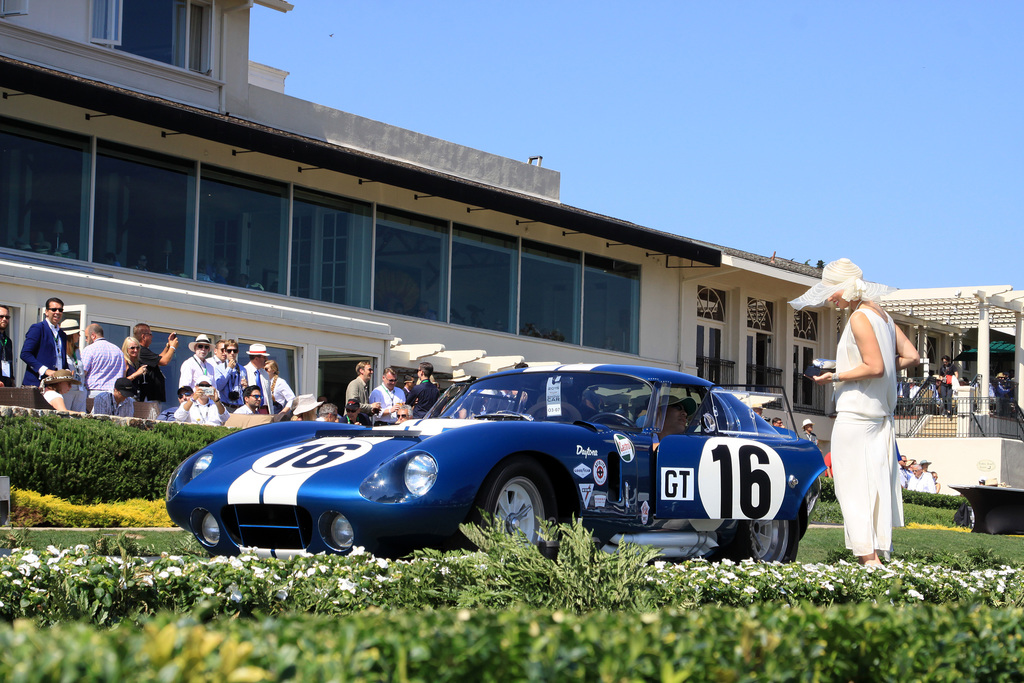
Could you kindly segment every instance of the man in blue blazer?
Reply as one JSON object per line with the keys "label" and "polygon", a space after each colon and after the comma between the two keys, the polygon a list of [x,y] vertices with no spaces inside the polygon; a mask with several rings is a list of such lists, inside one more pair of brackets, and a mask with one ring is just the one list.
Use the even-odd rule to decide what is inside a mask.
{"label": "man in blue blazer", "polygon": [[63,317],[64,303],[58,298],[52,297],[46,301],[44,320],[29,327],[23,345],[20,357],[27,367],[22,386],[39,386],[43,377],[51,375],[58,370],[67,369],[67,335],[59,328]]}

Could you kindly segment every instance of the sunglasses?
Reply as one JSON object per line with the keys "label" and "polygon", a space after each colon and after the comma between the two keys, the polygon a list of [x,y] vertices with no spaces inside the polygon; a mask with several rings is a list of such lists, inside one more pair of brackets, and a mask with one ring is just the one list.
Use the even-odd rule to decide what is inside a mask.
{"label": "sunglasses", "polygon": [[225,353],[238,353],[239,349],[235,348],[231,349],[224,349]]}
{"label": "sunglasses", "polygon": [[9,319],[12,317],[9,315],[0,315],[0,319]]}
{"label": "sunglasses", "polygon": [[252,398],[258,400],[262,399],[262,395],[253,393],[254,394],[250,394],[249,398]]}
{"label": "sunglasses", "polygon": [[137,350],[141,348],[138,346],[130,346],[129,345],[128,350]]}
{"label": "sunglasses", "polygon": [[64,310],[64,308],[48,308],[47,310],[51,312],[63,312]]}
{"label": "sunglasses", "polygon": [[194,348],[198,350],[199,349],[211,349],[210,345],[206,344],[196,344]]}

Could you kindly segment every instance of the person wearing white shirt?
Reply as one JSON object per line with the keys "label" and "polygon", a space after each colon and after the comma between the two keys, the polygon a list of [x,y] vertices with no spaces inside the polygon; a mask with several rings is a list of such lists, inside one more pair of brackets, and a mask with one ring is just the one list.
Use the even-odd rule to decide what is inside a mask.
{"label": "person wearing white shirt", "polygon": [[204,380],[197,383],[194,393],[175,410],[174,419],[178,422],[211,425],[221,425],[227,420],[229,413],[221,402],[218,394],[209,381]]}
{"label": "person wearing white shirt", "polygon": [[207,360],[212,344],[210,338],[204,334],[200,334],[195,341],[189,344],[187,348],[195,354],[181,363],[179,374],[179,386],[188,386],[195,388],[199,382],[206,381],[212,386],[216,379],[216,371],[211,362]]}
{"label": "person wearing white shirt", "polygon": [[384,370],[382,384],[371,392],[369,399],[370,403],[380,403],[380,414],[375,417],[376,424],[395,424],[405,403],[405,394],[403,390],[396,386],[397,376],[394,370],[389,367]]}
{"label": "person wearing white shirt", "polygon": [[286,407],[291,405],[296,396],[288,383],[280,375],[279,367],[276,361],[270,359],[265,362],[265,370],[270,380],[269,390],[272,397],[272,401],[277,411],[282,410]]}
{"label": "person wearing white shirt", "polygon": [[907,487],[911,491],[915,491],[931,493],[936,493],[935,482],[932,476],[923,469],[920,464],[915,463],[911,468],[912,474]]}
{"label": "person wearing white shirt", "polygon": [[242,406],[235,410],[233,414],[238,415],[256,415],[262,402],[262,393],[258,386],[253,385],[245,388],[242,393],[244,402]]}
{"label": "person wearing white shirt", "polygon": [[250,362],[244,366],[246,386],[256,386],[260,387],[261,401],[259,414],[275,414],[273,398],[270,394],[270,378],[264,368],[269,357],[269,353],[264,344],[251,344],[247,352]]}

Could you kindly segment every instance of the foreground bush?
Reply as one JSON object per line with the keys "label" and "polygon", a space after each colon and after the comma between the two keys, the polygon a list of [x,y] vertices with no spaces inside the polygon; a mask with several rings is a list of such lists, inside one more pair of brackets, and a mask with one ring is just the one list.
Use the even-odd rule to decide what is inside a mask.
{"label": "foreground bush", "polygon": [[365,613],[340,620],[329,617],[295,616],[274,619],[205,621],[205,611],[186,617],[163,614],[145,622],[142,629],[127,625],[100,633],[80,623],[41,630],[26,623],[0,627],[0,668],[19,681],[188,681],[211,680],[260,681],[298,680],[395,681],[681,681],[685,680],[896,681],[1016,681],[1024,667],[1018,645],[1024,635],[1023,610],[960,606],[949,608],[926,606],[899,609],[886,605],[859,605],[823,609],[804,604],[782,609],[772,605],[631,615],[607,612],[578,615],[518,608],[501,612],[446,611]]}
{"label": "foreground bush", "polygon": [[99,503],[92,505],[77,505],[53,496],[42,495],[32,491],[25,491],[11,488],[12,521],[15,526],[54,526],[72,528],[102,527],[106,528],[129,527],[175,527],[167,514],[166,503],[161,499],[148,501],[137,499],[116,503]]}
{"label": "foreground bush", "polygon": [[0,473],[10,477],[12,486],[79,503],[115,502],[138,498],[154,501],[163,498],[168,481],[175,467],[190,454],[229,433],[229,429],[170,423],[140,423],[137,427],[103,420],[75,419],[53,415],[42,417],[0,417]]}
{"label": "foreground bush", "polygon": [[390,561],[357,551],[348,556],[306,556],[285,560],[242,557],[202,559],[164,556],[151,563],[138,558],[101,556],[83,545],[67,552],[52,548],[40,553],[15,549],[10,557],[0,558],[0,619],[31,618],[43,624],[82,619],[103,626],[164,611],[188,612],[203,603],[211,615],[281,615],[293,612],[346,615],[379,609],[463,608],[496,609],[518,606],[583,613],[613,609],[630,613],[704,605],[741,606],[763,603],[795,605],[806,602],[818,605],[865,603],[902,605],[968,603],[997,607],[1024,606],[1024,571],[1007,567],[968,572],[939,566],[894,562],[883,569],[868,569],[842,562],[826,565],[685,562],[677,564],[643,562],[644,554],[634,546],[614,555],[577,548],[560,554],[557,563],[542,558],[534,547],[495,539],[484,553],[424,554],[411,560]]}

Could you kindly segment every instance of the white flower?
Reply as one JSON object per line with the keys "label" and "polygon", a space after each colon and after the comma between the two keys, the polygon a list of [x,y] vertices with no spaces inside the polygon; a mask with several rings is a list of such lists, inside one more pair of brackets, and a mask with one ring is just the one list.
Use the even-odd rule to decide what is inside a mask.
{"label": "white flower", "polygon": [[361,546],[353,546],[348,556],[358,556],[366,554],[365,547]]}
{"label": "white flower", "polygon": [[924,596],[916,590],[915,589],[911,589],[907,592],[909,596],[917,599],[922,600],[924,599]]}
{"label": "white flower", "polygon": [[386,569],[389,565],[388,560],[381,558],[375,558],[375,561],[378,567],[382,569]]}
{"label": "white flower", "polygon": [[211,595],[215,593],[214,589],[211,587],[207,586],[202,589],[203,594]]}
{"label": "white flower", "polygon": [[343,578],[339,580],[338,585],[339,590],[346,591],[350,592],[351,594],[355,594],[356,590],[356,584],[347,579]]}
{"label": "white flower", "polygon": [[237,585],[232,584],[229,588],[230,593],[229,597],[232,601],[236,602],[240,602],[242,599],[242,595],[238,589]]}
{"label": "white flower", "polygon": [[750,594],[754,594],[758,592],[757,589],[752,586],[747,586],[742,590],[746,593]]}
{"label": "white flower", "polygon": [[283,600],[287,599],[289,593],[285,590],[278,590],[276,594],[275,595],[276,598],[283,601]]}

